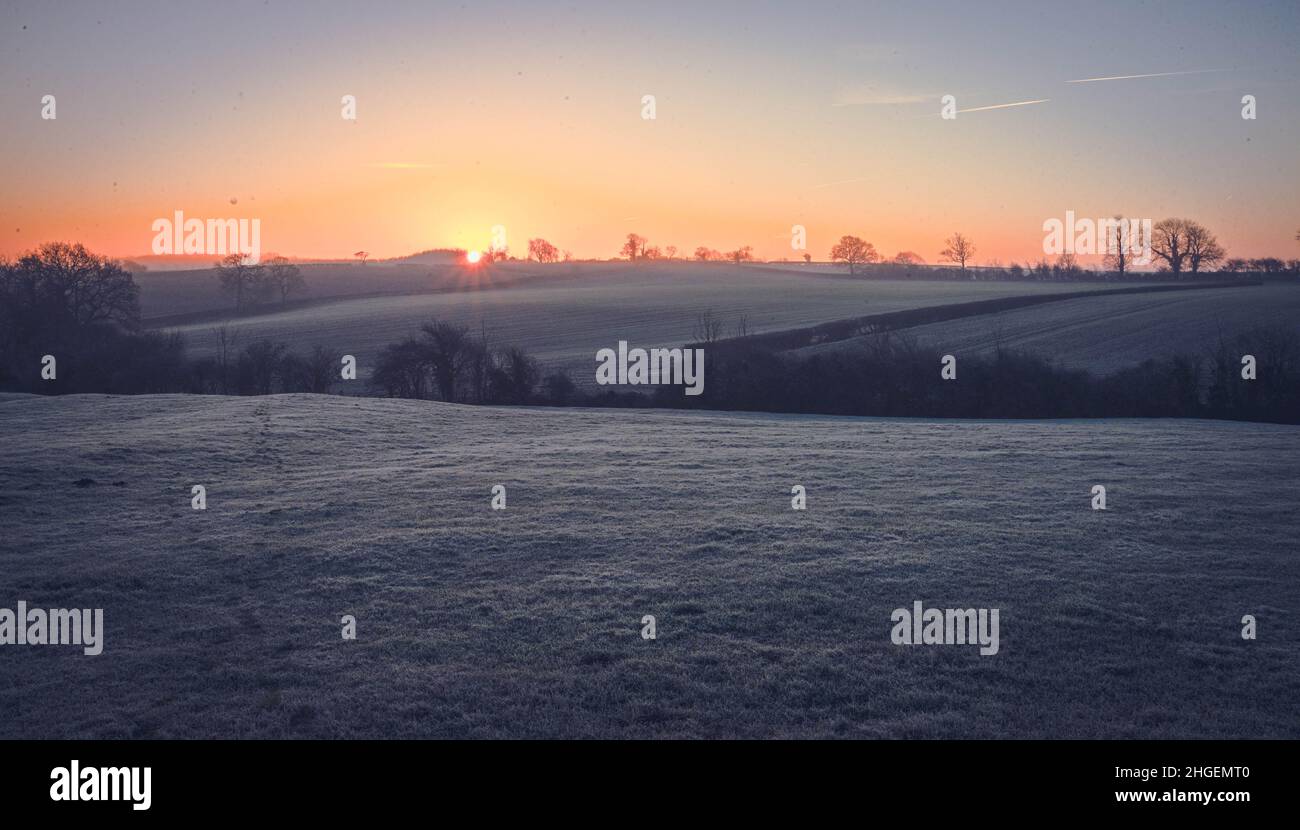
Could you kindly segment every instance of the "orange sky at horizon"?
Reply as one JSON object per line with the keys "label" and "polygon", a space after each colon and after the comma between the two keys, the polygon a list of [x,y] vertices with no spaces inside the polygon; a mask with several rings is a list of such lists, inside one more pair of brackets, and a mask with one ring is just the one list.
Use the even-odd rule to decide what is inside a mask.
{"label": "orange sky at horizon", "polygon": [[[347,259],[360,249],[380,260],[440,247],[487,249],[495,225],[505,226],[510,253],[523,257],[531,237],[542,237],[579,258],[613,258],[630,230],[688,257],[698,245],[725,251],[749,244],[759,259],[803,258],[789,243],[793,224],[807,228],[807,253],[822,261],[842,234],[860,235],[887,258],[907,250],[932,263],[955,230],[976,241],[978,264],[1044,259],[1042,223],[1072,210],[1080,217],[1194,218],[1213,229],[1232,255],[1294,257],[1300,163],[1292,146],[1300,119],[1293,78],[1264,73],[1248,80],[1269,107],[1267,120],[1242,121],[1237,100],[1248,76],[1200,75],[1075,85],[1025,74],[1024,65],[1052,47],[1007,31],[1000,53],[990,58],[958,38],[936,44],[917,36],[904,8],[875,10],[879,37],[893,24],[900,46],[822,48],[789,39],[777,14],[756,17],[746,37],[718,38],[729,18],[718,10],[694,11],[698,30],[623,32],[613,11],[596,6],[555,22],[531,8],[517,11],[547,36],[507,33],[482,53],[455,36],[492,20],[491,10],[438,10],[439,49],[420,42],[421,7],[377,23],[347,6],[323,6],[318,20],[293,20],[295,38],[286,39],[269,23],[232,46],[217,36],[245,30],[211,11],[213,32],[162,41],[139,20],[110,21],[112,39],[73,11],[37,6],[41,14],[64,16],[3,45],[20,47],[0,68],[21,81],[0,91],[0,107],[13,114],[0,151],[0,255],[13,257],[48,240],[79,241],[96,252],[124,259],[150,255],[154,221],[181,209],[189,219],[260,219],[262,250],[307,259]],[[972,110],[1018,100],[1044,103],[938,118],[939,93],[950,89]],[[58,91],[58,119],[39,118],[41,94]],[[341,94],[357,95],[357,120],[341,118]],[[656,95],[656,118],[642,119],[642,95]],[[841,23],[829,16],[806,24],[836,32]],[[972,62],[982,70],[979,85],[968,82]],[[1061,69],[1061,78],[1101,74]]]}

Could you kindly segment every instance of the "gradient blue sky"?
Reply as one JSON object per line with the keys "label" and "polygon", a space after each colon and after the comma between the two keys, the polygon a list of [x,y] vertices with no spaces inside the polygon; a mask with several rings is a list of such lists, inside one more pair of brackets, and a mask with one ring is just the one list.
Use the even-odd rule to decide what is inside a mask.
{"label": "gradient blue sky", "polygon": [[[261,218],[264,249],[302,256],[346,256],[360,247],[385,257],[440,245],[487,246],[491,225],[506,225],[514,251],[539,234],[580,256],[613,256],[628,229],[683,250],[751,244],[762,257],[790,256],[789,228],[803,223],[818,259],[841,233],[859,233],[887,255],[910,249],[933,262],[946,234],[961,229],[978,241],[981,261],[1039,259],[1043,221],[1072,209],[1082,216],[1193,217],[1214,228],[1235,256],[1296,256],[1300,209],[1300,2],[980,3],[969,2],[397,3],[377,2],[7,3],[0,10],[0,180],[0,254],[12,255],[49,238],[75,239],[114,256],[148,253],[152,220],[182,208],[189,216]],[[1047,103],[938,118],[939,96],[953,94],[962,109],[1039,99]],[[1070,84],[1080,78],[1172,72],[1195,74]],[[358,96],[357,122],[339,118],[339,97]],[[57,94],[58,120],[40,120],[40,97]],[[1240,119],[1243,94],[1257,96],[1258,120]],[[657,95],[657,120],[640,119],[640,98]]]}

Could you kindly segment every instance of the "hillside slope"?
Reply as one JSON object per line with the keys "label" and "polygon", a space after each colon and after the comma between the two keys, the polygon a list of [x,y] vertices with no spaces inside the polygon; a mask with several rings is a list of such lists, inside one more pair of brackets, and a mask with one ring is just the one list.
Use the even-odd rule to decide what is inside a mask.
{"label": "hillside slope", "polygon": [[[1285,326],[1300,334],[1300,284],[1267,284],[1263,285],[1077,298],[1048,304],[912,327],[905,330],[922,344],[959,356],[990,355],[998,348],[1027,352],[1050,360],[1062,366],[1106,375],[1149,359],[1184,354],[1203,358],[1217,346],[1221,335],[1226,341],[1259,327]],[[799,355],[861,349],[863,337],[801,348]]]}
{"label": "hillside slope", "polygon": [[[259,398],[10,396],[0,400],[0,606],[104,608],[105,652],[94,658],[70,647],[2,647],[0,737],[608,736],[1081,737],[1300,737],[1297,634],[1300,434],[1295,427],[1195,421],[939,422],[650,411],[485,409],[421,402],[302,395]],[[918,600],[936,608],[1000,608],[1000,653],[982,658],[974,647],[893,646],[890,612]],[[1089,510],[1090,487],[1107,485],[1109,510]],[[1259,640],[1242,641],[1240,618],[1258,616]],[[507,485],[507,510],[488,508],[494,483]],[[792,485],[808,488],[808,510],[790,510]],[[190,509],[191,485],[207,487],[207,510]],[[356,616],[357,640],[340,639],[340,617]],[[656,615],[658,639],[642,640],[641,618]]]}
{"label": "hillside slope", "polygon": [[[699,314],[710,309],[723,324],[722,336],[732,336],[743,314],[752,333],[801,327],[848,317],[982,299],[1105,288],[1106,284],[1028,283],[971,283],[928,281],[849,280],[831,276],[722,265],[673,264],[637,266],[615,263],[603,266],[583,265],[580,278],[569,275],[565,265],[554,266],[555,278],[497,289],[339,300],[227,321],[240,346],[265,338],[283,341],[301,352],[318,343],[358,357],[360,378],[368,378],[381,348],[419,333],[421,324],[439,318],[486,333],[496,345],[520,345],[549,369],[568,369],[579,383],[591,383],[596,352],[624,340],[641,347],[680,346],[695,339]],[[216,354],[218,321],[206,320],[168,326],[184,336],[194,356]]]}

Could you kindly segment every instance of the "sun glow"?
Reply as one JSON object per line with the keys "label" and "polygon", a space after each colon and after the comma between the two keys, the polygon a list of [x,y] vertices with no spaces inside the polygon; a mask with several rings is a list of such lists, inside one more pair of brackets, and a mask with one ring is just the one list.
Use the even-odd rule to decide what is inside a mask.
{"label": "sun glow", "polygon": [[481,258],[481,253],[476,250],[471,250],[466,254],[466,258],[469,264],[477,264]]}

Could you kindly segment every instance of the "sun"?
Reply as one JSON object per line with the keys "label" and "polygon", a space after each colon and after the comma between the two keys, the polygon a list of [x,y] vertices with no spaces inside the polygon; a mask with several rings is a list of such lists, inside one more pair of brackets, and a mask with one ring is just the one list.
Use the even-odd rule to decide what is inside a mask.
{"label": "sun", "polygon": [[479,262],[481,258],[481,252],[476,250],[472,250],[467,253],[466,258],[469,264],[475,264]]}

